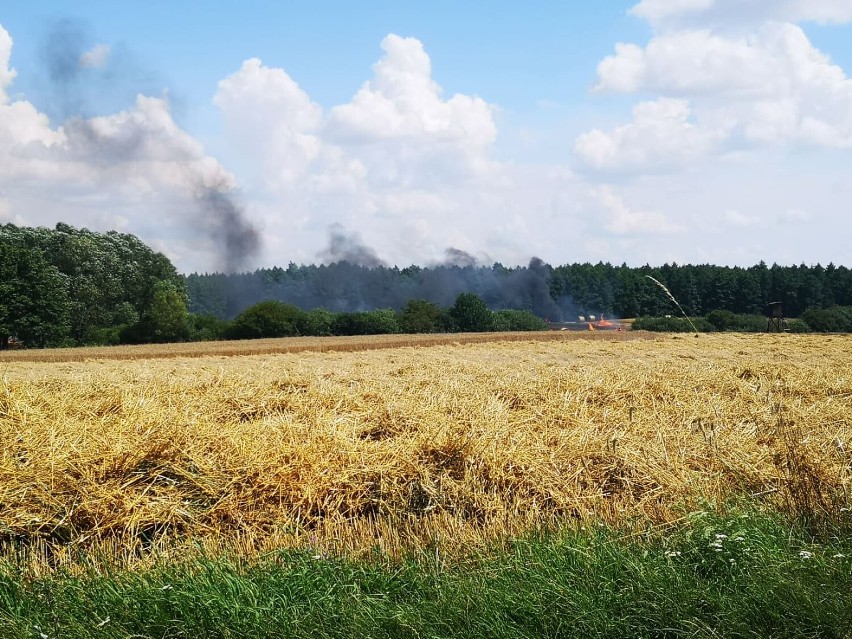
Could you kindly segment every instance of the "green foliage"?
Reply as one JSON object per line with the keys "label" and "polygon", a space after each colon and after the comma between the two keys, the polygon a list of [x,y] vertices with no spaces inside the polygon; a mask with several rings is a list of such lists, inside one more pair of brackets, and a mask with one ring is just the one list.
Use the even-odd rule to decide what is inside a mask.
{"label": "green foliage", "polygon": [[449,310],[449,314],[453,321],[457,332],[484,332],[492,330],[492,313],[482,298],[474,293],[462,293],[457,298],[454,304]]}
{"label": "green foliage", "polygon": [[153,251],[133,235],[112,232],[98,233],[59,223],[55,229],[17,227],[10,224],[0,226],[0,244],[10,243],[36,250],[48,264],[61,274],[68,303],[69,334],[76,344],[101,343],[104,333],[100,329],[137,324],[150,313],[157,285],[165,281],[182,296],[186,295],[185,283],[165,256]]}
{"label": "green foliage", "polygon": [[305,312],[302,317],[297,326],[300,335],[313,336],[332,336],[333,326],[335,315],[322,307]]}
{"label": "green foliage", "polygon": [[400,333],[400,328],[395,311],[391,309],[379,309],[373,311],[337,314],[332,323],[332,331],[334,335],[368,335]]}
{"label": "green foliage", "polygon": [[182,291],[177,290],[173,284],[164,282],[158,282],[155,288],[154,296],[147,316],[152,324],[155,341],[160,342],[168,342],[183,341],[188,338],[190,330],[190,321],[186,298]]}
{"label": "green foliage", "polygon": [[744,332],[765,332],[767,328],[767,318],[759,315],[743,314],[737,314],[724,310],[714,310],[706,316],[707,323],[711,325],[714,330],[723,332],[727,331]]}
{"label": "green foliage", "polygon": [[140,321],[126,326],[119,333],[120,340],[124,343],[158,343],[179,342],[188,340],[191,332],[190,315],[187,308],[187,300],[184,292],[170,282],[161,281],[156,283],[150,307]]}
{"label": "green foliage", "polygon": [[277,551],[255,561],[239,561],[223,557],[185,558],[131,571],[112,569],[25,576],[15,565],[0,564],[0,635],[13,639],[43,636],[77,639],[123,639],[127,637],[303,637],[307,638],[396,637],[514,638],[519,637],[612,638],[635,637],[848,637],[852,622],[852,545],[850,531],[839,526],[817,537],[796,524],[764,513],[735,511],[723,516],[712,512],[693,512],[677,528],[649,529],[641,536],[587,522],[585,526],[503,540],[492,550],[474,550],[457,560],[429,550],[400,561],[378,553],[361,561],[327,555],[322,549]]}
{"label": "green foliage", "polygon": [[801,319],[815,332],[852,332],[852,306],[835,306],[825,309],[809,309],[803,314]]}
{"label": "green foliage", "polygon": [[492,318],[492,330],[497,331],[538,331],[547,330],[548,326],[546,322],[529,311],[508,309],[494,312]]}
{"label": "green foliage", "polygon": [[442,332],[448,324],[447,312],[434,303],[420,299],[408,300],[399,317],[399,322],[402,332],[409,333],[431,333]]}
{"label": "green foliage", "polygon": [[[688,333],[693,332],[693,328],[686,319],[680,316],[672,316],[670,317],[644,317],[636,318],[632,326],[632,330],[642,330],[660,332],[675,332]],[[691,318],[692,322],[699,331],[704,332],[713,331],[713,326],[708,323],[706,319],[697,317]]]}
{"label": "green foliage", "polygon": [[258,303],[239,314],[228,329],[226,336],[232,339],[248,339],[281,337],[298,335],[298,327],[305,313],[295,306],[276,300],[267,300]]}
{"label": "green foliage", "polygon": [[224,339],[231,323],[212,315],[189,313],[189,341],[215,341]]}
{"label": "green foliage", "polygon": [[813,331],[808,324],[801,319],[797,319],[787,319],[788,328],[791,333],[809,333]]}
{"label": "green foliage", "polygon": [[10,336],[18,337],[26,346],[39,347],[62,344],[70,330],[70,304],[65,281],[56,268],[48,263],[38,249],[19,241],[0,235],[0,347],[6,347]]}
{"label": "green foliage", "polygon": [[[122,343],[122,332],[128,329],[128,325],[118,326],[99,328],[93,330],[90,335],[89,344],[96,346],[113,346]],[[139,342],[124,342],[127,343],[141,343]]]}

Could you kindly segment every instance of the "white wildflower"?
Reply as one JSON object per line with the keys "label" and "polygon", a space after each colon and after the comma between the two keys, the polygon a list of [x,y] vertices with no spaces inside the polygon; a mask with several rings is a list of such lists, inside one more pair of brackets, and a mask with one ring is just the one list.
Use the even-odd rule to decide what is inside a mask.
{"label": "white wildflower", "polygon": [[809,551],[803,550],[799,552],[799,558],[807,560],[813,558],[813,553]]}

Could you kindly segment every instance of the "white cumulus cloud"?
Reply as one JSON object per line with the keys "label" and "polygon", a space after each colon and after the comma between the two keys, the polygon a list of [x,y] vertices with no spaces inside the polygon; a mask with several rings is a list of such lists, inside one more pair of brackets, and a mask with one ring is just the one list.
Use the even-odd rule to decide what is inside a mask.
{"label": "white cumulus cloud", "polygon": [[681,24],[694,24],[698,22],[721,24],[734,24],[741,25],[747,22],[756,22],[768,20],[799,22],[807,21],[820,23],[837,24],[852,22],[852,4],[847,0],[642,0],[630,9],[631,14],[646,20],[656,26],[669,26]]}
{"label": "white cumulus cloud", "polygon": [[668,234],[681,231],[681,228],[670,223],[665,214],[660,211],[646,211],[631,209],[611,186],[605,185],[592,190],[592,195],[602,206],[608,218],[605,228],[612,233],[618,235],[641,235]]}
{"label": "white cumulus cloud", "polygon": [[[632,121],[608,132],[593,130],[579,137],[576,146],[580,159],[595,169],[624,168],[654,170],[668,159],[699,160],[736,149],[790,145],[852,149],[852,79],[809,41],[801,27],[789,22],[767,21],[744,30],[693,26],[665,28],[645,45],[618,44],[615,53],[600,61],[594,93],[655,94],[662,96],[653,102],[640,102],[634,109]],[[667,9],[678,12],[699,11],[704,3],[677,3],[660,1],[637,5],[634,12],[650,18]]]}
{"label": "white cumulus cloud", "polygon": [[16,76],[16,71],[9,66],[13,42],[11,37],[7,31],[0,25],[0,104],[4,104],[8,99],[5,90],[11,83]]}
{"label": "white cumulus cloud", "polygon": [[608,132],[595,129],[578,137],[574,147],[580,159],[593,168],[600,170],[619,170],[650,169],[675,166],[684,161],[704,156],[714,150],[727,133],[723,127],[703,127],[693,121],[689,101],[681,99],[663,98],[658,100],[640,103],[633,108],[633,121]]}
{"label": "white cumulus cloud", "polygon": [[94,68],[101,68],[105,67],[109,58],[111,51],[111,46],[104,44],[98,44],[88,51],[81,54],[79,62],[81,67]]}

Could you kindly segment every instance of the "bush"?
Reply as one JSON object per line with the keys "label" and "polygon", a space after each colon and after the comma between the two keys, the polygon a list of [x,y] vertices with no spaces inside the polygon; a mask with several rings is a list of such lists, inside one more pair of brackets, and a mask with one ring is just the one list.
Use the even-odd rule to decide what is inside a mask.
{"label": "bush", "polygon": [[406,333],[433,333],[443,331],[447,325],[446,311],[433,303],[422,299],[414,299],[407,303],[399,315],[399,324],[402,331]]}
{"label": "bush", "polygon": [[335,318],[335,314],[323,308],[318,308],[304,313],[296,325],[300,335],[311,336],[329,336],[333,335],[333,326]]}
{"label": "bush", "polygon": [[547,330],[548,326],[545,321],[529,311],[521,310],[506,309],[494,312],[492,319],[492,330],[497,331],[538,331]]}
{"label": "bush", "polygon": [[809,309],[802,315],[802,319],[814,332],[852,332],[852,307],[844,306],[836,306],[826,309]]}
{"label": "bush", "polygon": [[226,333],[227,337],[231,339],[249,339],[291,336],[298,335],[298,325],[304,314],[298,307],[276,300],[266,300],[248,308],[237,316]]}
{"label": "bush", "polygon": [[112,326],[103,328],[93,328],[89,335],[88,345],[99,346],[111,346],[121,344],[121,333],[125,326]]}
{"label": "bush", "polygon": [[[683,317],[641,317],[635,319],[632,325],[632,330],[642,330],[658,332],[682,332],[686,333],[693,332],[693,329],[689,322]],[[708,323],[705,318],[691,318],[691,321],[700,332],[707,332],[712,331],[714,327]]]}
{"label": "bush", "polygon": [[462,293],[457,298],[449,313],[457,330],[461,332],[485,332],[492,330],[493,315],[484,300],[479,296],[473,293]]}
{"label": "bush", "polygon": [[767,325],[767,319],[761,315],[738,314],[725,310],[714,310],[706,316],[706,320],[716,331],[755,332],[762,332],[766,331]]}
{"label": "bush", "polygon": [[332,324],[332,331],[334,335],[367,335],[399,333],[400,328],[395,311],[391,309],[379,309],[371,311],[348,313],[341,313],[336,316]]}
{"label": "bush", "polygon": [[196,314],[190,313],[190,332],[189,337],[190,341],[215,341],[224,339],[230,326],[229,322],[209,314]]}

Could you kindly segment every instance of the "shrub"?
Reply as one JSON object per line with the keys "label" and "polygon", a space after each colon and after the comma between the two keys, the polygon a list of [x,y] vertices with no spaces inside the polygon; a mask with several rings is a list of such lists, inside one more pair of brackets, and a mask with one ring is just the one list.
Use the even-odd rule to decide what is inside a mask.
{"label": "shrub", "polygon": [[336,316],[332,324],[332,332],[336,335],[366,335],[400,333],[400,328],[397,318],[396,312],[391,309],[378,309],[372,311],[348,313],[341,313]]}
{"label": "shrub", "polygon": [[826,309],[808,309],[801,317],[813,331],[820,332],[852,332],[852,307],[844,306],[836,306]]}
{"label": "shrub", "polygon": [[323,308],[319,308],[303,313],[296,325],[300,335],[313,336],[329,336],[333,335],[333,326],[335,319],[335,314]]}
{"label": "shrub", "polygon": [[446,312],[434,303],[420,299],[414,299],[407,303],[399,315],[399,325],[404,333],[433,333],[441,331],[446,325]]}
{"label": "shrub", "polygon": [[534,331],[547,330],[548,327],[545,321],[529,311],[523,310],[506,309],[494,312],[492,319],[492,330],[497,331]]}
{"label": "shrub", "polygon": [[190,341],[215,341],[224,339],[230,326],[230,322],[209,314],[198,314],[190,313]]}
{"label": "shrub", "polygon": [[473,293],[462,293],[457,298],[454,304],[449,311],[457,330],[461,332],[483,332],[492,330],[493,315],[485,302],[480,296]]}
{"label": "shrub", "polygon": [[[688,321],[682,317],[639,317],[633,323],[632,330],[643,330],[659,332],[692,332],[693,330]],[[700,318],[692,318],[692,322],[699,331],[704,332],[708,332],[713,330],[713,326],[708,323],[706,319]]]}
{"label": "shrub", "polygon": [[237,316],[227,332],[227,337],[234,339],[249,339],[291,336],[298,335],[298,324],[304,313],[296,306],[276,300],[266,300],[248,308]]}

